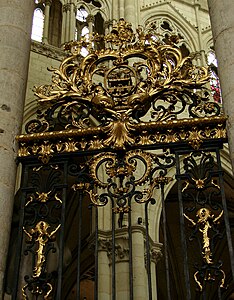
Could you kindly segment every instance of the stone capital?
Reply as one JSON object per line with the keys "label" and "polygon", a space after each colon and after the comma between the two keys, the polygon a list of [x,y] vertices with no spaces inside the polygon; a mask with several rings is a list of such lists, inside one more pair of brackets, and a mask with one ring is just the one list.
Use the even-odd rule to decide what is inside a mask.
{"label": "stone capital", "polygon": [[113,22],[109,20],[107,21],[105,21],[104,24],[104,29],[106,29],[113,25]]}
{"label": "stone capital", "polygon": [[90,14],[90,15],[87,16],[86,21],[89,23],[93,23],[94,21],[94,16]]}
{"label": "stone capital", "polygon": [[[123,262],[129,260],[129,243],[128,238],[126,234],[126,230],[119,230],[116,236],[115,250],[115,254],[116,262]],[[103,232],[105,231],[99,231],[98,244],[97,244],[99,253],[100,252],[106,252],[108,258],[111,264],[112,260],[112,249],[113,245],[112,244],[111,231]],[[95,245],[95,237],[94,235],[89,238],[89,245],[90,249],[94,249]]]}
{"label": "stone capital", "polygon": [[45,0],[45,2],[44,2],[46,6],[51,6],[52,4],[52,0]]}
{"label": "stone capital", "polygon": [[161,259],[163,255],[161,249],[156,248],[152,248],[150,252],[152,253],[150,253],[151,255],[151,260],[155,263],[156,263]]}
{"label": "stone capital", "polygon": [[71,10],[71,4],[64,4],[63,7],[63,12],[66,12]]}

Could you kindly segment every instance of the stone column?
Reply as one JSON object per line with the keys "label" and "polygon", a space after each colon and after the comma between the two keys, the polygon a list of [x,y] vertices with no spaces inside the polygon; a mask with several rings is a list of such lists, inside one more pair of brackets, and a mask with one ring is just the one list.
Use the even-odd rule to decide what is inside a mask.
{"label": "stone column", "polygon": [[[104,24],[104,31],[106,36],[109,32],[111,32],[113,23],[111,22],[113,21],[105,21]],[[105,43],[105,47],[108,48],[110,47],[110,43],[106,42]]]}
{"label": "stone column", "polygon": [[88,15],[86,19],[86,20],[88,24],[89,34],[91,35],[93,32],[94,16],[93,15]]}
{"label": "stone column", "polygon": [[0,224],[1,222],[0,239],[0,295],[2,295],[2,286],[6,263],[11,223],[12,212],[14,197],[14,192],[16,176],[16,164],[15,160],[17,151],[15,136],[20,133],[21,129],[28,68],[31,39],[32,18],[34,9],[34,0],[21,0],[19,6],[19,0],[0,0],[0,51],[1,55],[0,60],[0,165]]}
{"label": "stone column", "polygon": [[135,225],[132,231],[132,238],[133,244],[132,242],[133,258],[133,279],[134,299],[137,300],[144,300],[148,298],[147,281],[146,275],[145,260],[144,234],[142,230],[142,227],[140,226]]}
{"label": "stone column", "polygon": [[138,1],[126,0],[125,0],[124,13],[124,17],[126,21],[131,23],[132,25],[134,32],[138,25]]}
{"label": "stone column", "polygon": [[69,3],[63,5],[63,12],[62,29],[61,44],[62,44],[69,41],[70,39],[70,18],[71,4]]}
{"label": "stone column", "polygon": [[75,37],[76,21],[76,16],[77,8],[75,4],[73,3],[71,4],[70,17],[70,35],[69,39],[70,41],[73,40],[74,42]]}
{"label": "stone column", "polygon": [[111,247],[110,249],[111,242],[109,238],[103,234],[99,233],[98,244],[98,291],[99,299],[108,300],[110,299],[111,289],[111,272],[110,265]]}
{"label": "stone column", "polygon": [[66,41],[66,25],[67,11],[67,7],[65,3],[62,8],[62,27],[61,40],[61,44],[64,44]]}
{"label": "stone column", "polygon": [[111,30],[110,29],[111,25],[111,21],[105,21],[104,23],[104,27],[105,35],[107,35]]}
{"label": "stone column", "polygon": [[206,61],[204,48],[203,44],[202,35],[202,30],[200,22],[200,7],[199,0],[195,0],[194,6],[195,10],[196,21],[198,37],[199,49],[199,51],[201,55],[201,59],[199,59],[200,61],[199,65],[204,66],[206,65]]}
{"label": "stone column", "polygon": [[48,44],[49,28],[49,23],[50,9],[52,2],[52,0],[47,0],[45,1],[44,22],[43,36],[42,40],[44,43]]}
{"label": "stone column", "polygon": [[233,172],[234,170],[234,99],[233,101],[234,93],[234,58],[232,49],[234,49],[234,20],[233,16],[234,10],[234,1],[232,0],[218,1],[220,0],[208,0],[214,42],[214,46],[218,62],[218,67],[222,93],[223,102],[224,110],[227,116],[228,116],[227,127],[229,143],[230,157],[231,157]]}
{"label": "stone column", "polygon": [[65,33],[66,31],[65,38],[65,42],[68,42],[70,39],[70,17],[71,9],[71,5],[72,4],[68,3],[65,8],[66,10],[66,28]]}
{"label": "stone column", "polygon": [[119,0],[119,18],[125,18],[124,10],[125,10],[124,4],[124,0]]}
{"label": "stone column", "polygon": [[118,21],[119,19],[119,4],[118,0],[113,0],[112,3],[112,19]]}

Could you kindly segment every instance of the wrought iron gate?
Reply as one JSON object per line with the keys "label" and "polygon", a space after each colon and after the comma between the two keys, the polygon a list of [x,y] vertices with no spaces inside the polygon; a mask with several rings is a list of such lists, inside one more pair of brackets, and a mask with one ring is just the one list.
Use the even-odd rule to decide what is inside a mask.
{"label": "wrought iron gate", "polygon": [[[175,299],[172,288],[170,251],[167,246],[167,226],[170,222],[166,212],[166,187],[178,184],[178,221],[180,233],[180,252],[183,269],[181,276],[184,288],[184,299],[223,299],[227,285],[232,282],[234,271],[233,249],[220,155],[220,150],[226,139],[225,123],[226,119],[217,103],[210,101],[205,85],[209,79],[207,69],[193,66],[191,57],[183,57],[178,46],[178,38],[173,35],[165,37],[159,36],[152,28],[144,31],[140,26],[134,34],[130,24],[121,19],[106,36],[96,35],[66,44],[67,57],[61,64],[59,69],[53,69],[52,84],[37,87],[35,93],[38,98],[39,108],[36,118],[26,124],[26,133],[17,137],[19,144],[18,158],[22,165],[22,182],[18,197],[18,213],[12,234],[18,237],[17,247],[10,252],[9,267],[14,263],[15,269],[7,284],[11,287],[12,299],[127,299],[157,299],[156,276],[155,269],[160,258],[165,261],[166,293],[163,299]],[[156,228],[155,213],[162,206],[163,245],[154,239]],[[222,257],[218,249],[227,241],[229,256]],[[85,58],[80,55],[82,47],[86,47],[89,53]],[[177,299],[182,297],[178,290]]]}

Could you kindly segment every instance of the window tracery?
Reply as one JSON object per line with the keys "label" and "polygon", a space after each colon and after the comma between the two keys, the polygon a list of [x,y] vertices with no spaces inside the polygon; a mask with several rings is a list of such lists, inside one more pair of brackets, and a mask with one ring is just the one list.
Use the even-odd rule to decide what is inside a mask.
{"label": "window tracery", "polygon": [[101,6],[102,6],[100,2],[96,0],[84,0],[85,3],[89,3],[96,7],[101,8]]}
{"label": "window tracery", "polygon": [[185,37],[183,33],[181,33],[179,29],[174,22],[163,17],[152,22],[148,22],[146,25],[147,28],[151,28],[156,31],[157,36],[161,36],[161,40],[167,44],[168,43],[176,37],[180,38],[179,39],[179,41],[177,44],[181,50],[182,52],[183,57],[185,57],[189,55],[190,54],[190,50],[188,46],[188,44]]}

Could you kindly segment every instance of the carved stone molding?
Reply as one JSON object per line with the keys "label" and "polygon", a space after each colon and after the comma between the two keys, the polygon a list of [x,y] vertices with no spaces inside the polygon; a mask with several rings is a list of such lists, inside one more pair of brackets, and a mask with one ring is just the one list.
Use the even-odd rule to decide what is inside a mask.
{"label": "carved stone molding", "polygon": [[[127,228],[123,228],[121,229],[117,229],[115,239],[116,239],[115,248],[116,263],[120,262],[129,261],[129,242],[127,232]],[[112,248],[111,231],[99,231],[98,244],[98,251],[102,251],[106,252],[109,259],[110,265],[112,261]],[[150,251],[151,261],[155,263],[155,264],[163,257],[162,250],[163,245],[158,242],[154,242],[150,237]],[[131,227],[133,232],[141,232],[145,237],[145,227],[136,225]],[[90,248],[94,248],[95,242],[95,238],[93,234],[89,239]],[[146,259],[146,248],[145,250],[145,261]]]}
{"label": "carved stone molding", "polygon": [[62,61],[65,57],[66,56],[64,51],[59,48],[46,44],[35,41],[32,41],[31,44],[31,51],[45,56],[50,57],[57,60]]}
{"label": "carved stone molding", "polygon": [[73,7],[73,11],[76,15],[77,11],[77,5],[74,4],[76,3],[72,3]]}
{"label": "carved stone molding", "polygon": [[[116,263],[121,262],[128,261],[129,257],[129,250],[128,239],[126,233],[126,229],[120,230],[122,229],[117,229],[115,248]],[[106,252],[110,263],[112,262],[112,246],[111,231],[99,231],[98,244],[98,251],[102,251]],[[89,242],[90,248],[94,248],[95,244],[95,238],[93,234],[89,239]]]}
{"label": "carved stone molding", "polygon": [[99,238],[98,241],[98,249],[99,251],[103,251],[107,252],[108,257],[110,254],[111,256],[111,248],[112,250],[111,244],[111,240],[106,238]]}
{"label": "carved stone molding", "polygon": [[152,247],[150,252],[151,256],[151,261],[155,263],[155,264],[163,257],[162,248],[163,245],[159,243],[155,244]]}

